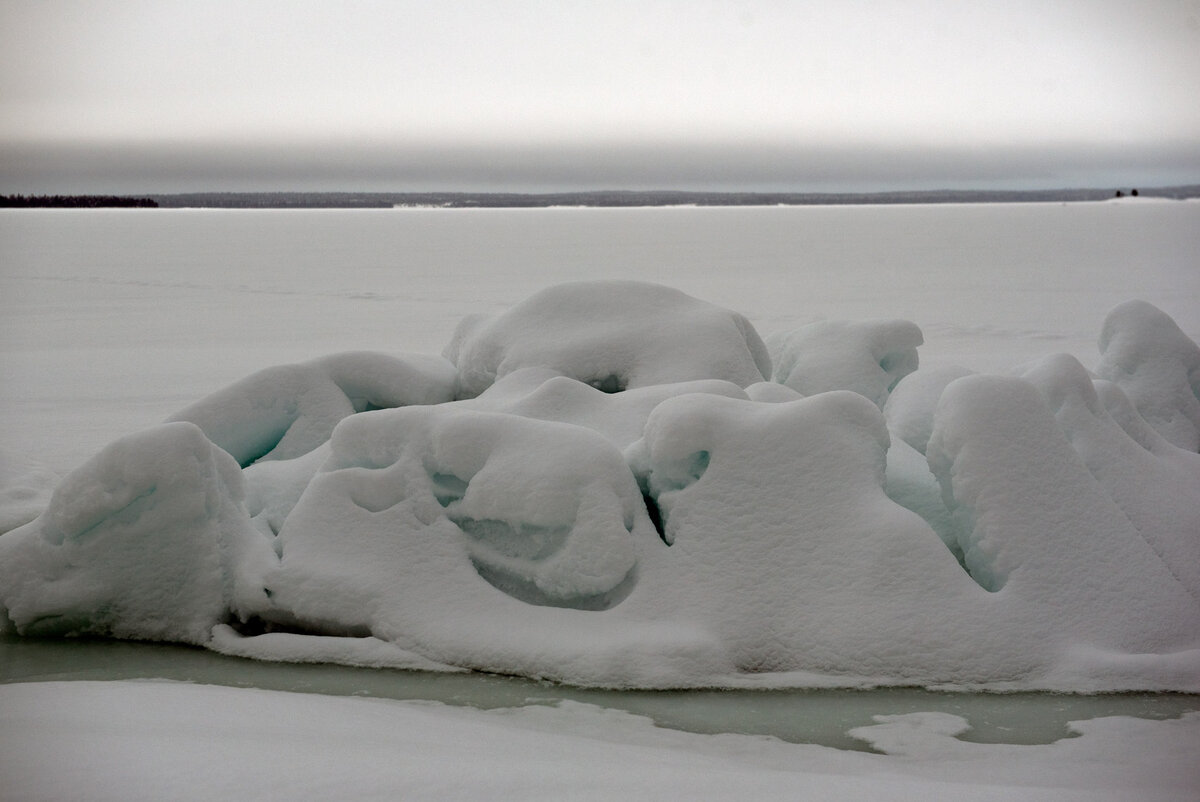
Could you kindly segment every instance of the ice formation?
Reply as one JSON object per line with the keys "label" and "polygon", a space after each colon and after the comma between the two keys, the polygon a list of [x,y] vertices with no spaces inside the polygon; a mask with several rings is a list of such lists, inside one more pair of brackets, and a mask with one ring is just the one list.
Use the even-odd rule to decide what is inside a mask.
{"label": "ice formation", "polygon": [[182,410],[171,420],[192,422],[199,426],[210,440],[236,458],[243,467],[258,460],[284,460],[302,456],[327,441],[337,423],[348,415],[374,408],[434,404],[454,399],[457,371],[443,359],[425,355],[410,355],[400,358],[378,353],[351,352],[331,355],[305,363],[270,367],[250,376]]}
{"label": "ice formation", "polygon": [[478,395],[498,378],[521,368],[544,367],[609,392],[650,385],[714,378],[745,386],[771,377],[771,359],[759,335],[745,317],[663,286],[631,281],[561,284],[538,293],[496,317],[470,316],[461,322],[444,354],[459,369],[463,394]]}
{"label": "ice formation", "polygon": [[182,641],[245,656],[484,670],[619,687],[900,683],[1005,688],[1200,690],[1200,456],[1196,436],[1198,349],[1161,311],[1137,302],[1117,307],[1103,328],[1099,379],[1069,354],[1050,355],[1010,376],[976,375],[965,369],[916,370],[921,331],[906,321],[818,324],[774,337],[776,371],[748,320],[668,289],[631,282],[553,287],[495,318],[465,320],[442,358],[347,354],[262,372],[196,403],[167,424],[120,439],[62,481],[40,516],[0,537],[0,622],[22,634],[95,634]]}
{"label": "ice formation", "polygon": [[22,634],[110,634],[116,637],[178,641],[203,645],[210,640],[212,627],[232,616],[247,616],[266,600],[257,577],[274,561],[269,542],[252,528],[245,511],[240,469],[230,456],[207,439],[196,425],[177,421],[119,439],[69,475],[56,487],[46,511],[31,524],[0,536],[0,583],[8,619]]}
{"label": "ice formation", "polygon": [[1126,392],[1143,418],[1171,443],[1194,452],[1200,450],[1200,348],[1185,335],[1168,315],[1143,301],[1131,301],[1114,308],[1105,321],[1100,338],[1101,359],[1097,371],[1100,376],[1113,382]]}
{"label": "ice formation", "polygon": [[48,504],[53,489],[60,479],[55,473],[31,460],[6,451],[0,451],[0,534],[34,520]]}
{"label": "ice formation", "polygon": [[934,412],[943,391],[953,380],[972,374],[969,370],[956,366],[920,370],[910,374],[897,384],[888,396],[883,408],[889,429],[893,436],[903,441],[923,455],[933,429]]}
{"label": "ice formation", "polygon": [[916,325],[906,320],[855,322],[845,321],[822,321],[770,337],[767,342],[774,368],[773,380],[789,387],[806,396],[837,389],[845,389],[860,393],[881,408],[898,382],[918,368],[917,348],[923,343],[923,335]]}

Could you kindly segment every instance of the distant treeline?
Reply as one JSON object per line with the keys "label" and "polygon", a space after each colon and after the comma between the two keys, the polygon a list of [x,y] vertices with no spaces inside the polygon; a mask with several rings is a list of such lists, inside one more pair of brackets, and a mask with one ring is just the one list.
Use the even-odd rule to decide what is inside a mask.
{"label": "distant treeline", "polygon": [[69,208],[134,207],[155,207],[159,205],[154,199],[147,197],[137,198],[101,195],[13,195],[11,196],[0,196],[0,208],[23,208],[46,207]]}
{"label": "distant treeline", "polygon": [[63,207],[84,208],[117,207],[308,209],[329,208],[389,208],[398,206],[456,208],[542,208],[556,206],[595,207],[630,207],[686,205],[711,206],[831,205],[1062,202],[1098,201],[1129,195],[1178,199],[1200,198],[1200,185],[1181,186],[1137,189],[1062,189],[1029,191],[947,190],[861,193],[790,193],[662,191],[592,191],[556,193],[382,192],[216,192],[157,194],[139,198],[95,195],[0,196],[0,207]]}
{"label": "distant treeline", "polygon": [[150,196],[162,207],[243,208],[285,209],[306,208],[387,208],[399,206],[458,208],[541,208],[555,206],[612,207],[668,206],[677,205],[718,206],[894,204],[1059,202],[1101,201],[1130,192],[1141,196],[1181,199],[1200,197],[1200,185],[1135,190],[1095,189],[1066,189],[1027,191],[966,191],[948,190],[871,193],[772,193],[750,192],[628,191],[596,191],[553,193],[473,193],[451,192],[412,193],[329,192],[266,192],[185,193]]}

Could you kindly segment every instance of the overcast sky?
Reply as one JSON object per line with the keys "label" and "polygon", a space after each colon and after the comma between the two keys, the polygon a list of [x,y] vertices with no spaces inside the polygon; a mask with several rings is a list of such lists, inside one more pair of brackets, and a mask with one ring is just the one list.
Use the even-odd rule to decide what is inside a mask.
{"label": "overcast sky", "polygon": [[334,189],[359,190],[640,188],[844,190],[951,187],[1127,186],[1200,182],[1200,0],[1033,0],[756,2],[752,0],[487,2],[115,1],[0,0],[0,192],[146,192],[236,189]]}

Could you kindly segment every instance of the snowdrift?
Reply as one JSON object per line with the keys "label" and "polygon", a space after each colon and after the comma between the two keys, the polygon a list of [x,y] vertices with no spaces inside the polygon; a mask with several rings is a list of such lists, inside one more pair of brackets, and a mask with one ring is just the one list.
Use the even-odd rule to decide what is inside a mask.
{"label": "snowdrift", "polygon": [[1050,355],[1007,376],[918,370],[919,327],[907,321],[823,322],[762,340],[746,318],[660,286],[615,282],[556,286],[493,318],[467,318],[441,357],[347,354],[266,370],[200,401],[162,425],[121,439],[61,481],[41,514],[0,516],[21,525],[0,536],[0,623],[21,634],[105,636],[181,641],[249,657],[500,672],[608,687],[913,684],[996,689],[1200,689],[1200,350],[1164,313],[1139,301],[1121,305],[1105,321],[1095,375],[1069,354]]}
{"label": "snowdrift", "polygon": [[744,386],[770,378],[771,360],[766,347],[747,318],[662,286],[630,281],[566,284],[548,288],[494,318],[470,315],[461,322],[443,354],[459,368],[462,392],[468,396],[478,395],[497,379],[521,368],[536,367],[551,369],[608,392],[652,385],[707,378],[724,379]]}

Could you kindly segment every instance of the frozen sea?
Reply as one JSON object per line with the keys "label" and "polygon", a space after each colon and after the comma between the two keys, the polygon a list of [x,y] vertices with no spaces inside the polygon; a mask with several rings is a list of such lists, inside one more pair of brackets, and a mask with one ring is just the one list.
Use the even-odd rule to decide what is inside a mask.
{"label": "frozen sea", "polygon": [[[1097,359],[1095,342],[1105,315],[1120,302],[1139,297],[1167,312],[1193,340],[1200,340],[1200,202],[1126,201],[1088,204],[500,210],[21,210],[0,212],[0,451],[6,459],[66,473],[117,437],[159,422],[192,401],[266,366],[352,349],[439,354],[463,315],[499,312],[550,284],[583,279],[636,279],[664,284],[745,314],[764,336],[822,319],[903,318],[919,324],[921,366],[956,365],[999,374],[1046,353],[1069,352],[1090,366]],[[391,786],[328,770],[340,789],[389,796],[594,797],[630,788],[593,778],[590,790],[572,784],[599,771],[597,760],[627,760],[629,783],[646,795],[715,797],[745,781],[766,797],[829,793],[845,798],[1192,798],[1200,778],[1184,765],[1200,754],[1198,715],[1162,724],[1172,732],[1128,725],[1075,740],[1074,750],[958,753],[938,720],[905,719],[914,734],[907,744],[863,738],[894,762],[848,762],[833,752],[788,752],[762,734],[847,747],[846,731],[874,714],[958,713],[979,725],[976,741],[1049,741],[1066,734],[1066,720],[1103,716],[1171,716],[1197,708],[1196,698],[1099,700],[1051,713],[1061,699],[825,696],[805,707],[764,697],[570,697],[536,686],[485,679],[429,679],[429,689],[389,693],[346,669],[295,675],[296,667],[256,665],[239,680],[235,661],[193,670],[189,649],[146,647],[123,652],[112,645],[0,643],[3,680],[104,679],[53,692],[74,713],[37,714],[39,699],[0,694],[0,739],[9,758],[0,776],[15,777],[16,755],[24,756],[16,798],[63,798],[88,786],[56,775],[54,761],[26,758],[26,750],[68,748],[107,736],[113,762],[92,766],[95,798],[116,798],[144,779],[145,797],[235,795],[266,799],[279,785],[281,770],[247,763],[241,786],[222,785],[182,756],[203,753],[224,738],[212,705],[240,706],[236,698],[170,697],[127,683],[147,676],[264,688],[450,700],[457,693],[472,707],[515,707],[527,712],[506,718],[463,719],[438,707],[380,701],[366,732],[386,729],[390,710],[400,726],[424,727],[440,745],[422,753],[426,770],[388,775]],[[315,746],[358,767],[363,757],[323,742],[322,730],[339,731],[365,714],[332,701],[287,737],[232,714],[222,723],[256,744],[278,737],[282,751],[299,759],[315,754]],[[175,700],[162,709],[210,729],[211,737],[166,738],[165,762],[130,760],[166,722],[148,713],[111,740],[108,706],[139,704],[139,693]],[[502,767],[509,754],[497,744],[517,732],[537,751],[570,742],[558,764],[566,777]],[[498,738],[470,743],[498,756],[454,772],[461,727],[497,727]],[[615,709],[649,716],[663,725],[697,731],[754,734],[678,737],[654,729],[629,736],[631,722]],[[1085,778],[1095,761],[1123,752],[1128,785]],[[828,734],[796,735],[792,716],[821,719]],[[646,760],[616,754],[614,742],[641,742]],[[525,701],[550,699],[558,705],[530,714]],[[660,765],[681,758],[688,782]],[[321,784],[293,788],[300,796],[319,797]],[[716,753],[724,763],[716,769],[698,758]],[[257,695],[249,706],[278,704]]]}
{"label": "frozen sea", "polygon": [[1200,203],[1143,201],[1121,203],[737,208],[284,210],[19,210],[0,213],[0,446],[66,472],[116,437],[158,422],[191,402],[263,367],[351,349],[440,354],[461,318],[472,312],[497,313],[550,284],[587,279],[633,279],[660,283],[745,314],[764,336],[817,320],[899,318],[916,322],[925,334],[921,366],[957,364],[982,372],[1002,372],[1036,357],[1065,350],[1089,366],[1096,360],[1096,340],[1106,313],[1120,302],[1140,297],[1168,313],[1192,339],[1200,338]]}

